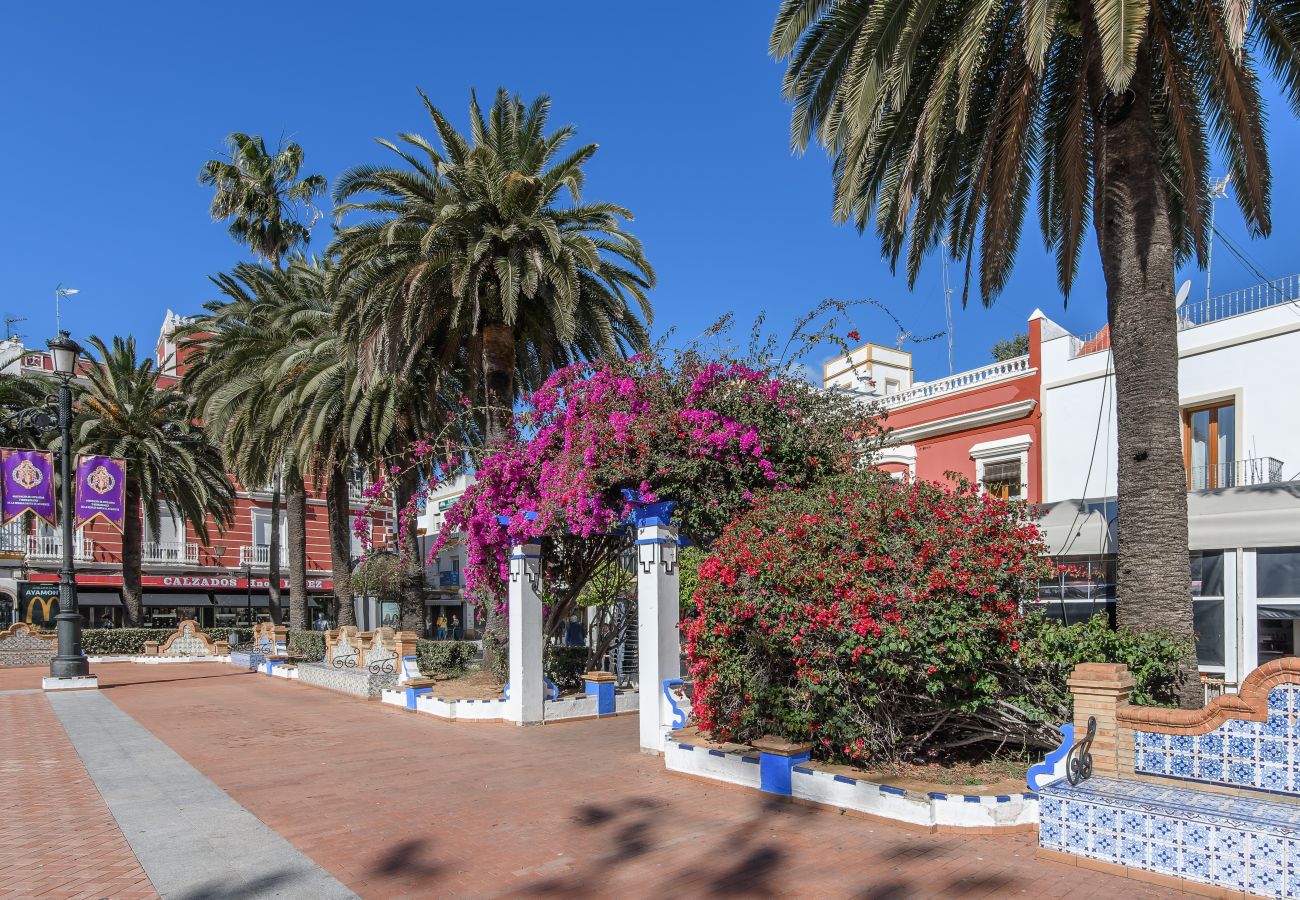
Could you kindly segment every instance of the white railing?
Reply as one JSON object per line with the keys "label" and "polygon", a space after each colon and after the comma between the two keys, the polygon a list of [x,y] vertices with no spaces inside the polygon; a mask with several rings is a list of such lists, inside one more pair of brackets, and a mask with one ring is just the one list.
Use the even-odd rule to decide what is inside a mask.
{"label": "white railing", "polygon": [[22,530],[18,528],[5,528],[0,530],[0,552],[26,554],[28,550],[28,535]]}
{"label": "white railing", "polygon": [[[257,544],[240,546],[240,566],[251,565],[255,567],[269,567],[270,551],[270,545]],[[287,552],[286,547],[282,545],[279,553],[281,565],[287,565]]]}
{"label": "white railing", "polygon": [[1245,314],[1270,307],[1300,300],[1300,275],[1292,275],[1205,299],[1184,304],[1179,310],[1179,329],[1186,329]]}
{"label": "white railing", "polygon": [[197,564],[199,559],[199,545],[195,543],[147,541],[143,545],[142,557],[144,562],[154,563]]}
{"label": "white railing", "polygon": [[[29,536],[28,541],[28,556],[33,559],[48,560],[58,560],[62,558],[62,541],[61,536]],[[75,539],[74,548],[74,559],[80,561],[90,561],[93,557],[93,541],[88,538]]]}
{"label": "white railing", "polygon": [[1031,372],[1028,354],[934,381],[922,383],[902,391],[885,396],[880,400],[887,409],[925,400],[979,386],[1020,377]]}
{"label": "white railing", "polygon": [[[1280,305],[1300,302],[1300,274],[1296,274],[1185,304],[1178,309],[1178,329],[1185,330]],[[1110,349],[1110,335],[1107,327],[1079,337],[1071,336],[1070,356],[1073,358]]]}

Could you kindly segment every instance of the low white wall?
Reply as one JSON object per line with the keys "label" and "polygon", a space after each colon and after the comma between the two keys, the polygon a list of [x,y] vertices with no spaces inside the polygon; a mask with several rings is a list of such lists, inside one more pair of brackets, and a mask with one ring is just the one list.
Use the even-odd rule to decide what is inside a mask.
{"label": "low white wall", "polygon": [[[795,765],[791,774],[791,796],[797,798],[925,827],[1003,827],[1033,824],[1038,821],[1038,802],[1034,793],[1020,792],[993,796],[938,792],[922,793],[837,774],[802,765]],[[739,785],[757,790],[761,789],[760,754],[743,755],[670,740],[664,754],[665,767],[669,770]]]}

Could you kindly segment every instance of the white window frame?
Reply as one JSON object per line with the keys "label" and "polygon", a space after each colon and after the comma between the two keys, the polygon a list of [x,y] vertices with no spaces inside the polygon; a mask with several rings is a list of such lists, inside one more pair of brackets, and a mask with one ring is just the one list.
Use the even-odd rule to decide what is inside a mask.
{"label": "white window frame", "polygon": [[[187,524],[184,518],[177,513],[164,501],[158,501],[157,504],[160,520],[167,519],[178,524],[177,533],[177,545],[183,548],[188,540]],[[150,534],[150,530],[142,501],[141,515],[144,526],[143,530],[145,543],[160,543],[158,534]]]}
{"label": "white window frame", "polygon": [[[258,519],[263,518],[267,520],[267,532],[269,538],[271,509],[262,507],[250,507],[250,547],[264,546],[257,542],[256,538]],[[281,518],[280,526],[280,550],[282,554],[287,552],[287,513],[282,510],[280,514]]]}
{"label": "white window frame", "polygon": [[1027,499],[1029,488],[1029,465],[1028,454],[1033,442],[1031,435],[1019,435],[980,443],[972,446],[969,451],[970,458],[975,462],[975,479],[981,493],[984,493],[984,474],[986,465],[1001,462],[1018,462],[1020,467],[1021,481],[1018,492],[1011,498],[1021,500]]}

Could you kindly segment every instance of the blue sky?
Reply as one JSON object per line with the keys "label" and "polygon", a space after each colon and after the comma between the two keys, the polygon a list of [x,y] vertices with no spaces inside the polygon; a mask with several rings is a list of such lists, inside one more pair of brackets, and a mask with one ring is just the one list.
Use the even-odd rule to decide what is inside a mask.
{"label": "blue sky", "polygon": [[[386,159],[373,139],[406,130],[432,132],[414,89],[419,85],[462,126],[470,87],[487,96],[500,85],[527,95],[551,94],[554,124],[570,122],[602,148],[589,168],[587,197],[625,204],[659,274],[655,329],[691,337],[729,309],[746,325],[764,308],[775,331],[785,335],[789,322],[826,296],[884,301],[916,335],[944,329],[940,265],[935,258],[914,292],[880,260],[877,240],[829,220],[830,167],[819,150],[798,159],[788,149],[788,111],[779,94],[782,68],[765,54],[775,3],[510,2],[490,3],[269,3],[246,7],[183,4],[21,4],[8,9],[0,43],[1,158],[8,176],[0,221],[0,312],[27,317],[18,327],[34,345],[53,332],[53,290],[59,282],[81,289],[66,305],[64,323],[75,335],[131,333],[151,348],[166,308],[192,314],[213,294],[206,278],[247,256],[207,214],[210,195],[195,176],[232,130],[290,137],[305,146],[308,168],[332,180],[350,165]],[[1076,291],[1065,309],[1033,218],[1029,218],[1015,275],[995,307],[954,310],[956,369],[984,364],[992,342],[1020,330],[1035,306],[1077,332],[1104,323],[1104,298],[1094,244],[1090,240]],[[1269,85],[1274,184],[1274,238],[1250,243],[1232,202],[1219,204],[1220,226],[1274,278],[1300,271],[1294,253],[1300,181],[1287,167],[1284,150],[1300,139],[1300,127]],[[914,347],[919,378],[946,375],[946,343],[942,339]],[[1257,281],[1221,246],[1214,278],[1216,292]],[[862,310],[855,323],[864,338],[892,345],[896,328],[882,312]],[[1204,274],[1188,271],[1193,298],[1204,294]],[[322,249],[330,234],[322,223],[312,247]]]}

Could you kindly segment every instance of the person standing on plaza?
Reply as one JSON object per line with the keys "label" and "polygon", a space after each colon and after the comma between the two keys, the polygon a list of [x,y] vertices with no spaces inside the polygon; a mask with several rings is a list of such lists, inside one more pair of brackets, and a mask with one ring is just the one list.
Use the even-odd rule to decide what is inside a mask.
{"label": "person standing on plaza", "polygon": [[440,612],[436,621],[436,640],[446,640],[447,636],[447,620],[444,614]]}
{"label": "person standing on plaza", "polygon": [[450,621],[451,639],[458,641],[461,639],[461,622],[457,614],[453,614]]}

